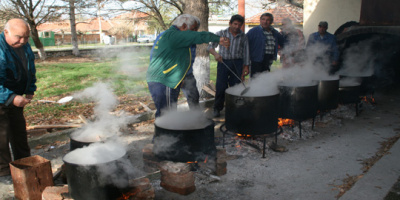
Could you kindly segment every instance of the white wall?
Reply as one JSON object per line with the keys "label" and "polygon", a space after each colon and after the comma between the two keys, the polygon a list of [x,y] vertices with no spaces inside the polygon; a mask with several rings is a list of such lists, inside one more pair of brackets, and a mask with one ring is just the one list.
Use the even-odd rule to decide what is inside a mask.
{"label": "white wall", "polygon": [[337,28],[346,22],[351,21],[355,21],[359,22],[360,17],[361,5],[361,0],[304,0],[304,17],[303,15],[304,24],[303,29],[306,40],[310,34],[317,31],[319,21],[328,21],[328,32],[333,34]]}

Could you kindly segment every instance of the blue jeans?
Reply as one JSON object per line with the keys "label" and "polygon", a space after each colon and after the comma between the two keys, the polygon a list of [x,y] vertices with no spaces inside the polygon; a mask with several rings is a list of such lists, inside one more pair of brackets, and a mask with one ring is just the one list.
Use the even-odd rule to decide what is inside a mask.
{"label": "blue jeans", "polygon": [[154,117],[158,117],[164,114],[165,110],[176,109],[177,107],[177,100],[179,95],[180,89],[180,85],[175,89],[170,88],[166,86],[161,83],[155,82],[148,82],[149,91],[150,91],[153,100],[155,104],[157,110]]}
{"label": "blue jeans", "polygon": [[[216,93],[214,105],[214,110],[216,110],[220,111],[224,108],[225,94],[225,90],[229,87],[231,87],[241,82],[231,71],[227,69],[225,65],[222,63],[218,63],[217,68],[216,92]],[[243,60],[241,59],[237,59],[233,60],[223,60],[224,63],[240,78],[242,74],[243,64]]]}

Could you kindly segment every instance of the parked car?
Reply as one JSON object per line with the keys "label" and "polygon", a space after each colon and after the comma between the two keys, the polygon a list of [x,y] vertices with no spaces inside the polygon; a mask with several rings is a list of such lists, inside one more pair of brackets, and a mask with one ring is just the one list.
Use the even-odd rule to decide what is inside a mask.
{"label": "parked car", "polygon": [[155,36],[151,35],[146,35],[139,37],[137,40],[138,43],[153,43],[155,39]]}

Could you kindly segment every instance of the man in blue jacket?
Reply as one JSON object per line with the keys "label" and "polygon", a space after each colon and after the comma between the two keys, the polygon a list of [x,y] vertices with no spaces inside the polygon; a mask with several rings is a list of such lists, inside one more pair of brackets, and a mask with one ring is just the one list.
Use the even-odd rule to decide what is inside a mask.
{"label": "man in blue jacket", "polygon": [[318,26],[318,31],[311,34],[309,36],[306,49],[307,48],[316,48],[321,49],[321,47],[319,46],[315,47],[315,45],[321,44],[326,46],[325,52],[322,52],[322,56],[317,57],[315,63],[324,66],[328,66],[329,70],[329,72],[333,73],[336,69],[335,68],[337,67],[339,58],[339,51],[336,42],[336,37],[332,34],[328,32],[327,31],[328,27],[328,23],[325,21],[321,21]]}
{"label": "man in blue jacket", "polygon": [[30,33],[29,26],[26,22],[21,19],[11,19],[5,24],[4,32],[0,34],[0,176],[5,176],[10,174],[9,164],[11,161],[11,156],[9,148],[9,144],[11,144],[14,160],[30,156],[30,149],[27,141],[26,122],[23,113],[24,106],[29,103],[33,97],[36,90],[36,83],[34,59],[34,55],[28,41]]}
{"label": "man in blue jacket", "polygon": [[258,73],[266,71],[270,71],[270,66],[272,65],[273,61],[277,59],[277,53],[279,47],[283,48],[283,42],[284,40],[281,34],[271,26],[274,19],[272,13],[263,13],[260,18],[260,26],[255,27],[248,31],[247,35],[248,39],[250,56],[251,64],[251,77]]}

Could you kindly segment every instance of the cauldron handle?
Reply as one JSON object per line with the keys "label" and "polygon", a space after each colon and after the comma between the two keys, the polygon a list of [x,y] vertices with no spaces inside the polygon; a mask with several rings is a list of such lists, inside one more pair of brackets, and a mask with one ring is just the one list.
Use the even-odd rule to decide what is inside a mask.
{"label": "cauldron handle", "polygon": [[235,103],[236,105],[240,105],[240,106],[245,104],[245,101],[243,97],[239,97],[235,99]]}

